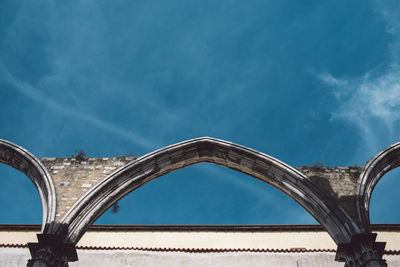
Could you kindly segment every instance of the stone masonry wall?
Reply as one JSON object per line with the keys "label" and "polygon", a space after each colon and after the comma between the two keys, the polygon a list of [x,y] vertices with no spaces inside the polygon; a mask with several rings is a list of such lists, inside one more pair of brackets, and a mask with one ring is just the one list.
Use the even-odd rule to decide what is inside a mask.
{"label": "stone masonry wall", "polygon": [[118,169],[135,159],[134,157],[115,157],[111,158],[83,158],[79,159],[73,158],[42,158],[41,160],[51,175],[53,179],[56,191],[56,199],[57,203],[56,210],[56,221],[60,221],[61,219],[77,200],[84,195],[87,191],[109,175]]}
{"label": "stone masonry wall", "polygon": [[331,195],[336,198],[346,211],[353,219],[357,219],[356,208],[356,192],[357,180],[361,173],[362,167],[311,167],[304,166],[296,168],[297,169],[309,177],[323,189],[327,193]]}
{"label": "stone masonry wall", "polygon": [[[42,162],[52,176],[56,190],[57,205],[56,210],[56,222],[60,220],[79,198],[83,196],[87,191],[112,173],[135,159],[134,157],[124,157],[100,158],[41,158]],[[355,203],[355,192],[358,178],[362,169],[361,167],[312,167],[305,166],[295,168],[308,176],[326,192],[336,198],[340,202],[351,217],[356,218]]]}

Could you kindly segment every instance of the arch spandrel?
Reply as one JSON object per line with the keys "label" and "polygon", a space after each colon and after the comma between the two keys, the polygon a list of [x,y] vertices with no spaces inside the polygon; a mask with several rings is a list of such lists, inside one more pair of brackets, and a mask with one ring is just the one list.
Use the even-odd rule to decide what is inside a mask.
{"label": "arch spandrel", "polygon": [[70,207],[81,197],[82,197],[89,188],[94,186],[102,180],[118,169],[132,161],[135,158],[123,156],[122,157],[106,158],[89,158],[83,157],[77,159],[73,157],[69,158],[40,158],[41,161],[51,175],[56,191],[56,213],[55,222],[59,223]]}
{"label": "arch spandrel", "polygon": [[41,232],[51,232],[55,218],[56,202],[56,194],[54,185],[50,175],[39,159],[34,156],[25,149],[8,141],[0,139],[0,163],[8,165],[22,172],[31,179],[38,191],[42,204],[43,219]]}
{"label": "arch spandrel", "polygon": [[59,230],[59,232],[66,231],[65,241],[75,243],[79,240],[89,226],[106,210],[115,202],[142,185],[163,175],[187,166],[203,162],[207,162],[230,168],[247,174],[270,184],[291,197],[301,205],[325,227],[336,243],[349,242],[352,234],[360,232],[358,227],[343,209],[332,197],[325,193],[310,179],[299,171],[276,159],[260,152],[232,143],[208,137],[204,137],[186,141],[157,150],[135,160],[118,170],[99,183],[78,200],[60,222],[68,228]]}
{"label": "arch spandrel", "polygon": [[370,224],[369,209],[371,196],[374,189],[376,185],[383,176],[388,172],[400,166],[400,141],[386,148],[369,160],[365,166],[363,171],[358,179],[356,192],[357,196],[357,211],[361,226],[366,230],[370,231]]}

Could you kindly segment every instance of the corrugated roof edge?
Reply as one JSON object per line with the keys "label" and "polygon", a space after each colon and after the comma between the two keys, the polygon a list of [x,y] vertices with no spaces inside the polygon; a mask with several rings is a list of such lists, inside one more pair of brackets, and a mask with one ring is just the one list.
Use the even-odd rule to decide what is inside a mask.
{"label": "corrugated roof edge", "polygon": [[[210,248],[165,248],[133,247],[111,247],[89,246],[77,246],[76,248],[79,250],[133,250],[142,251],[165,252],[175,252],[198,253],[213,253],[236,252],[260,252],[283,253],[305,253],[326,252],[330,252],[334,253],[337,251],[334,249],[308,249],[302,248],[280,249],[256,249],[246,248],[232,249],[226,248],[222,249]],[[29,247],[25,244],[0,244],[0,248],[26,248]],[[400,255],[400,250],[385,250],[384,253],[386,255]]]}

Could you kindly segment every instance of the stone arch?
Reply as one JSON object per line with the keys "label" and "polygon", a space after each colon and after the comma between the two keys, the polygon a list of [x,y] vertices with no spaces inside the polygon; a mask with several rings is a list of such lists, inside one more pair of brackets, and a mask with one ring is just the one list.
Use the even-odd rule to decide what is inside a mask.
{"label": "stone arch", "polygon": [[249,148],[225,141],[208,137],[203,137],[175,144],[150,153],[139,158],[113,173],[86,193],[70,210],[62,219],[60,224],[67,228],[61,228],[56,231],[63,236],[64,242],[76,244],[91,224],[115,202],[142,185],[168,173],[187,166],[203,162],[207,162],[230,168],[247,174],[268,183],[288,195],[302,206],[322,224],[337,244],[350,242],[352,234],[361,232],[358,227],[343,209],[332,197],[325,193],[305,175],[295,169],[272,157]]}
{"label": "stone arch", "polygon": [[51,231],[52,226],[55,219],[56,209],[56,196],[54,184],[50,175],[38,158],[37,158],[25,149],[8,141],[0,139],[0,163],[8,165],[24,173],[33,182],[39,193],[42,204],[43,214],[41,233]]}
{"label": "stone arch", "polygon": [[371,231],[370,226],[370,222],[369,211],[370,201],[372,193],[376,185],[383,176],[388,172],[400,166],[400,141],[386,148],[369,160],[365,166],[363,171],[358,179],[357,184],[356,193],[357,197],[356,201],[358,217],[360,221],[360,225],[363,229],[367,231]]}

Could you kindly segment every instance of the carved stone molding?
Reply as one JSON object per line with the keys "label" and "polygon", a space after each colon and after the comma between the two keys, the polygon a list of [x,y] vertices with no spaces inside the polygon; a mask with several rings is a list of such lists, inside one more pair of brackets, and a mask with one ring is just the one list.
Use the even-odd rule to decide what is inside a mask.
{"label": "carved stone molding", "polygon": [[24,173],[32,180],[39,193],[42,204],[43,211],[42,232],[51,232],[52,229],[49,228],[53,223],[55,219],[56,209],[56,193],[52,178],[39,159],[34,156],[25,149],[8,141],[0,139],[0,163],[6,164]]}
{"label": "carved stone molding", "polygon": [[386,262],[382,258],[382,257],[386,243],[384,242],[375,242],[377,234],[375,233],[364,233],[360,234],[356,234],[352,237],[351,242],[347,243],[342,243],[338,245],[337,253],[335,260],[339,261],[346,262],[345,267],[380,267],[387,266]]}
{"label": "carved stone molding", "polygon": [[62,241],[60,236],[53,234],[37,234],[39,243],[28,243],[31,255],[32,258],[28,262],[28,267],[67,267],[69,262],[73,262],[78,260],[75,245],[69,243],[65,243]]}

